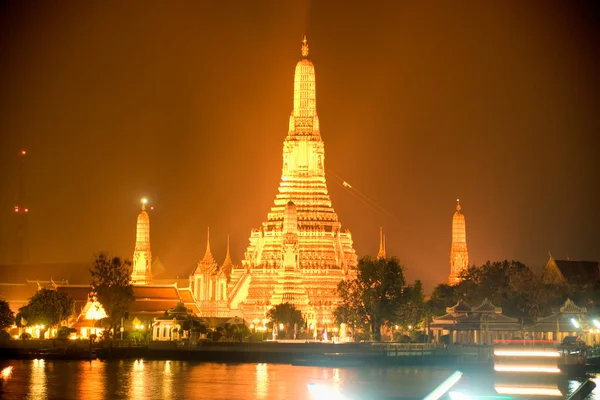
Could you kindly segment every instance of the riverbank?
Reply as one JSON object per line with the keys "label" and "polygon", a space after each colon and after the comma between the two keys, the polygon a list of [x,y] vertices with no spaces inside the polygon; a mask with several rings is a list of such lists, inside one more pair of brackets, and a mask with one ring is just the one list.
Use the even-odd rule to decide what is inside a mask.
{"label": "riverbank", "polygon": [[489,349],[436,349],[423,346],[415,346],[389,351],[388,345],[368,343],[347,343],[341,344],[297,341],[293,342],[201,342],[194,346],[190,346],[181,342],[151,342],[144,344],[128,341],[117,341],[91,344],[84,340],[27,340],[0,343],[0,359],[63,359],[67,360],[96,359],[123,359],[142,358],[150,360],[178,360],[235,363],[269,363],[339,367],[348,366],[381,365],[480,365],[491,366]]}
{"label": "riverbank", "polygon": [[[200,342],[193,346],[183,342],[159,341],[143,343],[128,341],[100,342],[90,345],[89,341],[54,340],[0,342],[0,359],[92,360],[97,358],[103,360],[122,359],[172,360],[229,363],[262,363],[333,367],[378,366],[388,365],[425,366],[447,366],[465,368],[471,366],[484,369],[493,369],[493,346],[451,346],[447,348],[430,345],[417,344],[373,343],[352,343],[336,344],[332,343],[295,341],[281,342]],[[578,369],[585,365],[576,365]]]}

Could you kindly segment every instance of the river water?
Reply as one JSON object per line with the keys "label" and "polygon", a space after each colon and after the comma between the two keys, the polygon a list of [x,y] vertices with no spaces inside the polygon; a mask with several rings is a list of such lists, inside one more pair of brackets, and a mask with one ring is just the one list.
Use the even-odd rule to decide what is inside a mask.
{"label": "river water", "polygon": [[[183,399],[315,399],[421,399],[453,373],[453,369],[429,367],[393,367],[335,368],[295,366],[280,364],[227,364],[180,361],[147,361],[141,360],[95,361],[70,361],[18,360],[5,362],[2,367],[9,366],[1,378],[0,398],[5,399]],[[472,370],[465,371],[463,377],[453,389],[473,396],[494,394],[494,372]],[[557,377],[560,390],[565,395],[574,390],[582,379],[572,380]],[[600,400],[600,388],[587,398]]]}

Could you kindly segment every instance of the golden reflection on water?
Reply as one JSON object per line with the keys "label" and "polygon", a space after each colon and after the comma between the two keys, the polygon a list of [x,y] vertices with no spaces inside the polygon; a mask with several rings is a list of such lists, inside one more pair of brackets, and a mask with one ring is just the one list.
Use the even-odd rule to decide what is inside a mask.
{"label": "golden reflection on water", "polygon": [[269,375],[268,374],[268,365],[265,363],[260,363],[256,365],[256,399],[265,399],[269,397],[268,394]]}
{"label": "golden reflection on water", "polygon": [[164,363],[164,370],[162,382],[162,399],[171,399],[173,395],[172,391],[173,379],[173,374],[171,368],[171,361],[167,359]]}
{"label": "golden reflection on water", "polygon": [[130,383],[129,398],[132,399],[139,399],[144,397],[145,392],[144,390],[146,386],[145,384],[144,365],[144,359],[136,359],[133,364],[130,375],[131,385]]}
{"label": "golden reflection on water", "polygon": [[42,359],[35,359],[32,366],[30,378],[30,397],[34,399],[40,398],[44,398],[47,396],[46,387],[46,379],[47,377],[45,369],[46,362]]}
{"label": "golden reflection on water", "polygon": [[97,360],[87,362],[81,362],[76,382],[77,382],[77,391],[79,395],[87,400],[103,399],[102,393],[105,387],[105,363]]}
{"label": "golden reflection on water", "polygon": [[[54,361],[33,360],[10,362],[13,367],[10,379],[4,381],[0,398],[10,400],[55,398],[92,400],[103,399],[157,399],[208,398],[212,400],[281,399],[311,399],[307,386],[312,383],[327,390],[331,395],[339,394],[348,399],[374,399],[402,397],[422,398],[454,370],[439,368],[376,367],[350,368],[303,367],[279,364],[231,364],[173,361],[126,360],[118,361]],[[476,394],[485,394],[483,383],[489,379],[491,385],[488,389],[493,393],[494,375],[486,372],[467,372],[459,384]],[[574,389],[579,383],[564,380],[564,393]],[[598,398],[596,391],[590,398]]]}

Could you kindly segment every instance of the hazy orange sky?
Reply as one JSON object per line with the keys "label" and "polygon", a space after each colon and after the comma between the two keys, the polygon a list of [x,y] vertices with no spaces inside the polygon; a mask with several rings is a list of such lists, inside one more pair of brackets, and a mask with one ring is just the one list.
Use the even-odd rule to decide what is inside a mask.
{"label": "hazy orange sky", "polygon": [[100,250],[131,257],[140,197],[147,196],[155,209],[150,213],[152,249],[173,276],[187,276],[205,249],[207,225],[211,228],[213,254],[221,261],[225,255],[226,235],[230,233],[233,262],[240,263],[252,228],[259,228],[273,202],[281,173],[282,147],[292,106],[294,65],[300,58],[300,40],[306,32],[316,72],[317,104],[326,151],[325,166],[393,216],[366,206],[329,178],[330,195],[343,227],[351,230],[358,255],[377,253],[379,225],[384,227],[389,255],[396,255],[406,267],[408,279],[422,279],[428,289],[448,278],[451,220],[457,197],[464,208],[470,261],[480,265],[487,260],[516,259],[534,267],[544,264],[550,250],[557,258],[600,260],[599,132],[600,116],[599,8],[592,2],[461,1],[457,2],[240,1],[162,2],[14,2],[0,3],[0,265],[18,262],[15,206],[19,182],[17,152],[22,148],[29,150],[24,175],[25,201],[28,207],[28,257],[31,262],[86,261]]}

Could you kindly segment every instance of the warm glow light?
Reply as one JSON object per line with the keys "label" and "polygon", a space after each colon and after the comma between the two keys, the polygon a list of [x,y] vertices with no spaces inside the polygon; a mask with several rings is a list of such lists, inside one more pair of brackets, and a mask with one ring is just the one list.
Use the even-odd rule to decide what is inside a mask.
{"label": "warm glow light", "polygon": [[498,394],[519,395],[530,395],[553,396],[562,396],[562,394],[559,390],[555,388],[531,387],[517,387],[499,386],[495,386],[495,389]]}
{"label": "warm glow light", "polygon": [[142,204],[147,204],[147,202],[148,202],[146,198],[142,198],[141,200]]}
{"label": "warm glow light", "polygon": [[595,320],[592,320],[592,322],[595,327],[600,329],[600,321],[597,320],[597,319],[593,319]]}
{"label": "warm glow light", "polygon": [[399,328],[399,326],[397,325],[395,325],[395,329],[398,330]]}
{"label": "warm glow light", "polygon": [[282,330],[283,330],[284,326],[283,323],[280,323],[279,325],[279,329]]}
{"label": "warm glow light", "polygon": [[408,325],[408,328],[409,330],[412,329],[412,325]]}
{"label": "warm glow light", "polygon": [[541,351],[519,350],[495,350],[493,355],[500,356],[513,356],[520,357],[518,356],[533,357],[558,357],[561,355],[556,351]]}
{"label": "warm glow light", "polygon": [[20,151],[20,155],[22,155],[23,156],[27,154],[27,151],[23,149],[23,150]]}
{"label": "warm glow light", "polygon": [[560,373],[560,369],[553,367],[534,366],[502,365],[495,365],[494,370],[498,372],[529,372],[552,373]]}
{"label": "warm glow light", "polygon": [[254,329],[255,328],[255,324],[253,323],[251,324],[250,325],[250,329]]}
{"label": "warm glow light", "polygon": [[580,328],[580,324],[579,323],[576,319],[572,318],[570,320],[572,324],[575,328]]}
{"label": "warm glow light", "polygon": [[2,368],[1,374],[2,378],[6,379],[9,378],[12,373],[13,368],[12,366],[8,366],[3,369]]}
{"label": "warm glow light", "polygon": [[107,315],[104,309],[100,303],[96,301],[94,301],[89,308],[84,317],[84,319],[89,320],[99,320],[107,317]]}

